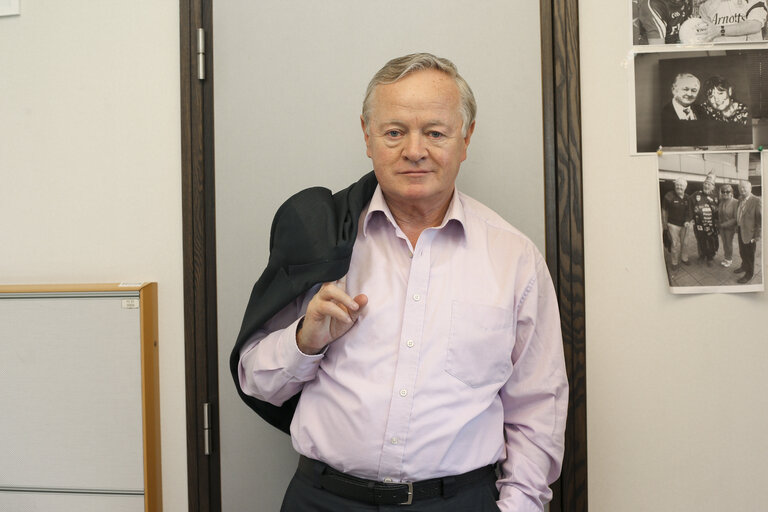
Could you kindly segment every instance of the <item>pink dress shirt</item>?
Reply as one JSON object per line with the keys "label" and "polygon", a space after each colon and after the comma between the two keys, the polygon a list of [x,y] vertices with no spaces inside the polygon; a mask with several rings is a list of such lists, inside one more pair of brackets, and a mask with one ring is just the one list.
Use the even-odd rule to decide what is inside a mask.
{"label": "pink dress shirt", "polygon": [[292,444],[299,453],[356,476],[380,481],[405,482],[458,474],[501,461],[499,508],[505,512],[541,511],[551,497],[550,485],[561,470],[568,393],[557,300],[544,260],[531,241],[488,208],[456,190],[441,226],[423,231],[414,248],[396,224],[378,187],[362,217],[345,284],[348,295],[366,294],[370,300],[353,327],[318,356],[301,354],[295,340],[296,326],[319,285],[277,314],[243,346],[238,376],[244,392],[277,405],[303,389],[291,427]]}

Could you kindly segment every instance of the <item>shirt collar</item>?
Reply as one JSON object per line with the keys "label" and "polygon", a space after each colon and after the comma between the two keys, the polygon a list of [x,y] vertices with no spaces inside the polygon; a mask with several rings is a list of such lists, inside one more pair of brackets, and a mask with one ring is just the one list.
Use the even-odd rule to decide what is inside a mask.
{"label": "shirt collar", "polygon": [[[377,186],[364,214],[363,228],[362,232],[363,236],[367,236],[369,223],[375,214],[383,214],[393,227],[399,229],[395,220],[384,198],[379,184]],[[447,210],[442,222],[436,229],[441,229],[450,223],[456,224],[459,230],[464,236],[466,227],[466,221],[464,208],[457,189],[454,188],[453,194]]]}
{"label": "shirt collar", "polygon": [[686,107],[678,103],[677,101],[673,100],[672,103],[675,110],[679,118],[684,120],[687,119],[687,115],[684,112],[685,109],[688,109],[695,117],[695,113],[693,111],[693,104]]}

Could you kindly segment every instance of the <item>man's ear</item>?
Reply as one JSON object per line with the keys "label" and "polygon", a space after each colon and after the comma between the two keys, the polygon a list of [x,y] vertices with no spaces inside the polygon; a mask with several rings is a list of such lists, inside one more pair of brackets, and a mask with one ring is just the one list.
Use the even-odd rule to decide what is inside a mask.
{"label": "man's ear", "polygon": [[467,130],[466,134],[463,138],[464,143],[463,152],[461,159],[462,163],[466,159],[467,155],[467,149],[471,139],[473,133],[475,128],[475,120],[469,126]]}
{"label": "man's ear", "polygon": [[361,127],[364,135],[364,139],[366,146],[366,153],[369,158],[371,157],[370,140],[370,136],[368,128],[364,119],[362,115],[360,117]]}
{"label": "man's ear", "polygon": [[475,127],[476,121],[473,120],[468,129],[464,138],[465,147],[469,145],[471,137],[474,131]]}

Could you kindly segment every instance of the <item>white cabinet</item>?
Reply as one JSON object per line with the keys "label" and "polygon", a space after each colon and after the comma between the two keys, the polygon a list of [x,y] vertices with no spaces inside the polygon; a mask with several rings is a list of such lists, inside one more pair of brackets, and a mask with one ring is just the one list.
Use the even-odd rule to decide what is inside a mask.
{"label": "white cabinet", "polygon": [[157,360],[157,288],[155,283],[136,285],[0,286],[0,403],[3,409],[0,423],[0,510],[62,512],[96,510],[161,512],[159,416]]}

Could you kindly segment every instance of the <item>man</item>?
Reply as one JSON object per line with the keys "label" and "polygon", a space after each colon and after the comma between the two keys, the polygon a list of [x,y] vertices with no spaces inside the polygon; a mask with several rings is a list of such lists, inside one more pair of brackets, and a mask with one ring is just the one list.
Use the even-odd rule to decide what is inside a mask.
{"label": "man", "polygon": [[695,103],[700,90],[700,80],[691,73],[679,73],[675,78],[671,87],[672,100],[662,108],[661,121],[661,145],[666,146],[694,146],[701,143],[699,122],[703,117],[702,107]]}
{"label": "man", "polygon": [[715,255],[718,249],[718,216],[718,201],[714,194],[715,175],[711,172],[702,184],[702,190],[691,194],[689,201],[693,223],[694,234],[696,239],[700,264],[705,262],[707,266],[712,266]]}
{"label": "man", "polygon": [[669,234],[671,241],[670,257],[671,259],[671,271],[677,271],[681,260],[685,264],[689,264],[687,255],[683,252],[683,247],[688,225],[690,220],[689,196],[686,194],[687,182],[685,178],[679,177],[674,182],[674,191],[668,191],[665,195],[662,201],[662,223],[664,228]]}
{"label": "man", "polygon": [[719,228],[724,250],[724,258],[721,265],[727,268],[732,265],[733,243],[737,227],[737,218],[738,202],[733,196],[733,190],[731,184],[725,184],[720,189],[720,201],[718,211]]}
{"label": "man", "polygon": [[[290,430],[294,448],[301,454],[299,467],[286,493],[281,510],[290,512],[379,510],[384,504],[414,511],[541,511],[552,496],[548,486],[560,473],[567,402],[567,386],[556,298],[544,260],[530,241],[489,209],[455,189],[455,181],[474,131],[476,107],[472,91],[451,62],[425,53],[390,60],[373,78],[366,93],[361,120],[367,154],[372,160],[378,185],[360,213],[347,274],[338,281],[319,284],[281,310],[237,348],[237,385],[247,394],[279,406],[301,390]],[[334,195],[335,207],[352,200],[355,188],[345,196]],[[287,268],[286,273],[303,271],[301,264]],[[273,242],[280,237],[273,223]]]}
{"label": "man", "polygon": [[738,283],[745,284],[753,278],[754,273],[756,246],[761,234],[761,202],[760,198],[751,194],[752,186],[748,180],[741,180],[739,184],[740,199],[737,214],[739,252],[742,260],[741,266],[733,273],[744,273],[744,276],[738,279]]}
{"label": "man", "polygon": [[768,11],[764,0],[707,0],[700,5],[700,16],[706,23],[706,28],[703,32],[702,42],[728,42],[763,41],[762,31],[765,24]]}
{"label": "man", "polygon": [[647,37],[648,44],[673,44],[680,43],[679,34],[681,24],[691,15],[691,6],[689,0],[640,0],[639,19]]}

